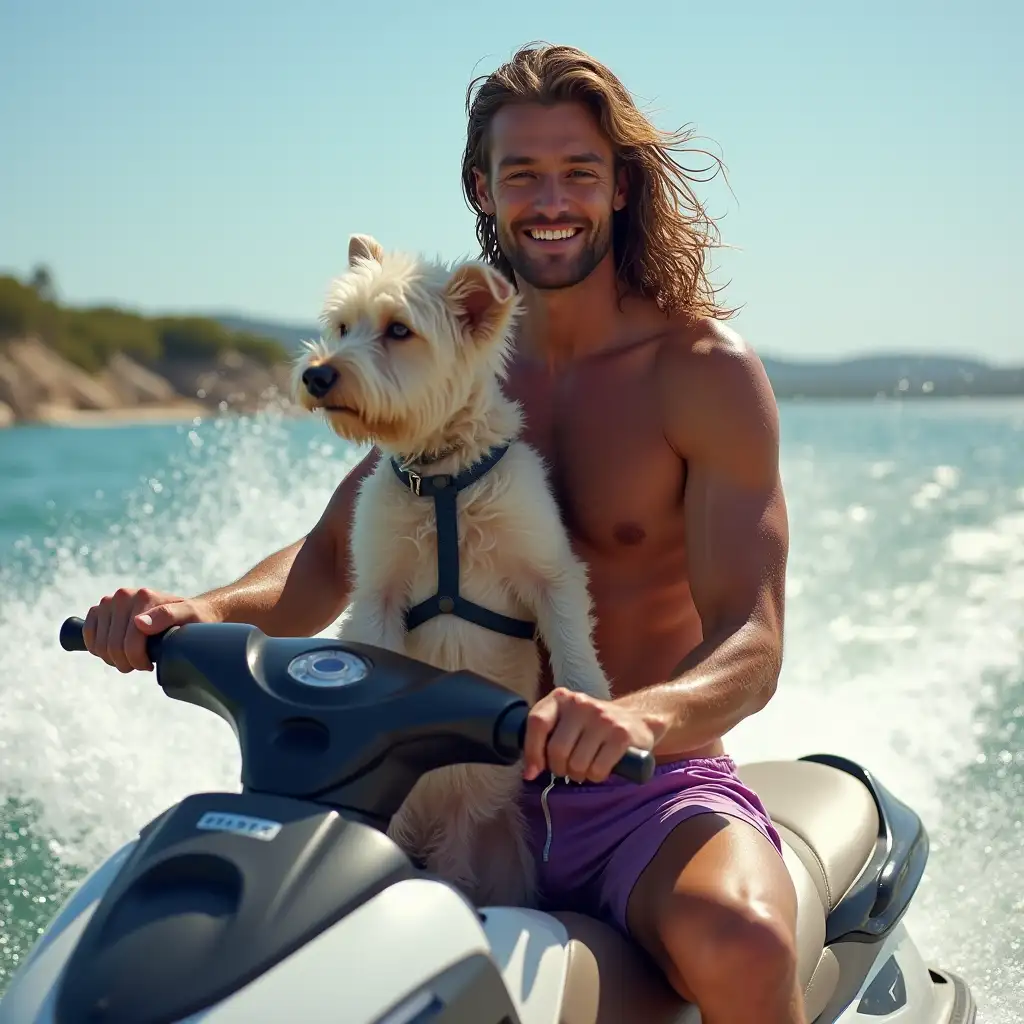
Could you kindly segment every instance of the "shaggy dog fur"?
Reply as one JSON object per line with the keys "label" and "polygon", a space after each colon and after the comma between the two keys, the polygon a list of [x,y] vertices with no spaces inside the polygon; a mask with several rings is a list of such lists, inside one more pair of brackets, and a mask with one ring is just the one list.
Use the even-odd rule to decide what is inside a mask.
{"label": "shaggy dog fur", "polygon": [[[295,394],[308,410],[322,410],[337,434],[356,443],[374,443],[384,456],[357,495],[351,538],[354,578],[352,602],[338,632],[341,638],[385,647],[447,670],[467,669],[492,679],[533,703],[537,697],[540,666],[537,643],[496,633],[451,614],[440,615],[407,632],[404,611],[437,592],[437,564],[434,502],[411,493],[397,478],[388,458],[427,474],[458,474],[498,445],[510,443],[509,451],[488,473],[457,495],[461,595],[495,612],[535,622],[550,654],[554,684],[608,700],[610,688],[592,642],[592,610],[585,568],[572,551],[538,453],[519,439],[522,412],[501,393],[519,303],[514,288],[496,271],[481,262],[465,262],[452,269],[399,253],[384,253],[375,239],[356,235],[350,241],[348,270],[332,284],[322,317],[323,339],[304,354],[295,367]],[[522,767],[469,764],[436,769],[421,778],[391,823],[389,836],[478,903],[531,905],[535,899],[535,869],[526,843],[517,801]],[[327,392],[303,384],[306,370],[327,365],[338,373]]]}

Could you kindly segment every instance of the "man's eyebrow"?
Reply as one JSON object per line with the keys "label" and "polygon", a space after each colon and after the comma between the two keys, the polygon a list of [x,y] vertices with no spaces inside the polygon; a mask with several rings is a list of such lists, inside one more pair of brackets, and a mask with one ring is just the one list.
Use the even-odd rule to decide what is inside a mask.
{"label": "man's eyebrow", "polygon": [[[537,165],[538,161],[534,158],[525,155],[511,154],[504,157],[499,161],[498,168],[503,169],[511,167],[524,167]],[[606,162],[600,155],[594,152],[585,152],[576,154],[571,154],[562,159],[564,163],[575,164],[602,164]]]}

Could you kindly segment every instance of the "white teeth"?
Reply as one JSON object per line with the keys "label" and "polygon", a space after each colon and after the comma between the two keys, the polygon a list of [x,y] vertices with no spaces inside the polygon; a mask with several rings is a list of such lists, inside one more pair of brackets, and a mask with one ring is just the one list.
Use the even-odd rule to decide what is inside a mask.
{"label": "white teeth", "polygon": [[538,240],[556,240],[569,238],[575,235],[579,229],[574,228],[568,228],[551,230],[531,229],[530,232],[531,237]]}

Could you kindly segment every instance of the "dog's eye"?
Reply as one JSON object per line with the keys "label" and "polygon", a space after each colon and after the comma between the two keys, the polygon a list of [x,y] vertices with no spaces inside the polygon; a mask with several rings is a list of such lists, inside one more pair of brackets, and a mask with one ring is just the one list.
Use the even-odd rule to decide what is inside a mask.
{"label": "dog's eye", "polygon": [[347,326],[343,323],[338,323],[337,329],[339,337],[344,337],[347,332]]}
{"label": "dog's eye", "polygon": [[385,337],[395,340],[403,340],[410,336],[411,330],[406,326],[398,322],[392,322],[387,327],[385,331]]}

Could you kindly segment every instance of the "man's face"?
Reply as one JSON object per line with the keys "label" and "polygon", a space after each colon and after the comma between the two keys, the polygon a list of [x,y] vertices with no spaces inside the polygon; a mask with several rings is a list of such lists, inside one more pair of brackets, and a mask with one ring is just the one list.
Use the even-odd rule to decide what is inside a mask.
{"label": "man's face", "polygon": [[589,110],[580,103],[563,103],[555,105],[511,104],[501,108],[490,122],[490,174],[475,172],[478,203],[486,214],[494,215],[499,245],[518,279],[540,289],[567,289],[585,279],[612,249],[612,213],[625,207],[624,175],[616,175],[612,149]]}

